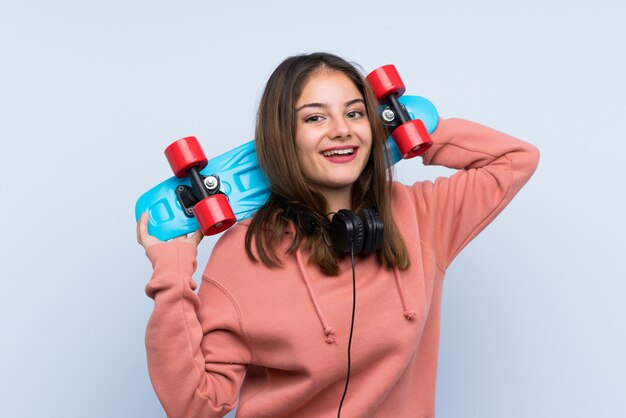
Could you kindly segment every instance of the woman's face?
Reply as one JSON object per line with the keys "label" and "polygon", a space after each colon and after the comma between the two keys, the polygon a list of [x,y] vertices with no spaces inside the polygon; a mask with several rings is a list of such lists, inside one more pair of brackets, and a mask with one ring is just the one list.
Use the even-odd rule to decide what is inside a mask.
{"label": "woman's face", "polygon": [[317,185],[322,193],[326,191],[349,191],[363,170],[369,158],[372,140],[371,129],[363,97],[350,79],[343,72],[322,70],[312,76],[305,85],[301,95],[296,104],[296,115],[297,121],[295,142],[298,161],[305,177]]}

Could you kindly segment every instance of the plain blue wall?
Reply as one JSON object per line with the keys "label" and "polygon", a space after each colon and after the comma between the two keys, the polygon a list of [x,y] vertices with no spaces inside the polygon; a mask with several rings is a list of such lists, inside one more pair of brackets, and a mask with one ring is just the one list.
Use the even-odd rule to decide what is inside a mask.
{"label": "plain blue wall", "polygon": [[[180,2],[111,0],[106,2],[35,1],[3,2],[0,8],[0,147],[2,178],[0,293],[0,417],[164,417],[148,379],[142,338],[153,303],[143,293],[152,268],[135,240],[134,203],[141,192],[171,174],[161,150],[174,139],[194,133],[212,156],[252,138],[255,112],[264,83],[275,66],[289,54],[326,50],[356,61],[368,71],[383,64],[396,63],[411,93],[431,98],[443,117],[464,117],[493,127],[538,145],[543,157],[534,178],[497,220],[460,255],[448,272],[444,293],[437,399],[438,417],[625,417],[626,339],[624,329],[626,283],[624,161],[626,150],[623,122],[626,114],[625,8],[616,1],[581,5],[571,1],[485,2],[354,1]],[[450,174],[446,169],[426,168],[417,160],[400,164],[397,176],[407,182]],[[202,242],[199,263],[204,264],[216,239]]]}

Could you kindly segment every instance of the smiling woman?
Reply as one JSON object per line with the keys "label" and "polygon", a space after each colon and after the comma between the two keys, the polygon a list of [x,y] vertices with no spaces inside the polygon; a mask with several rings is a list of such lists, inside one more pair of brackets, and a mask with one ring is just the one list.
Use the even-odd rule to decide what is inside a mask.
{"label": "smiling woman", "polygon": [[339,71],[319,70],[306,84],[297,102],[297,126],[295,139],[298,162],[306,179],[322,193],[327,201],[329,212],[336,212],[340,209],[351,207],[351,188],[362,172],[370,156],[372,137],[370,125],[364,101],[361,94],[351,80]]}
{"label": "smiling woman", "polygon": [[[246,235],[246,247],[248,255],[253,260],[258,257],[266,266],[275,267],[283,263],[277,251],[287,232],[291,230],[292,219],[282,215],[284,202],[303,208],[318,225],[328,224],[327,215],[346,208],[358,212],[365,208],[374,208],[385,226],[382,248],[376,255],[384,267],[396,266],[405,270],[409,263],[406,247],[391,215],[391,171],[386,168],[391,166],[385,143],[387,136],[386,130],[376,115],[379,104],[369,85],[355,67],[341,58],[330,54],[318,53],[291,57],[280,64],[269,79],[259,107],[256,134],[256,146],[260,165],[268,177],[272,194],[269,200],[257,213],[251,222]],[[342,255],[329,246],[325,228],[319,227],[307,235],[303,249],[310,253],[310,261],[327,274],[336,275],[339,271],[338,262]],[[300,247],[303,236],[296,227],[289,250],[291,255]]]}
{"label": "smiling woman", "polygon": [[[237,417],[329,417],[341,415],[356,417],[433,418],[434,414],[442,287],[445,271],[459,252],[500,213],[533,174],[540,156],[533,145],[481,125],[460,119],[440,119],[432,138],[434,144],[422,155],[424,164],[441,165],[458,170],[452,177],[406,185],[392,181],[385,141],[388,134],[377,116],[378,101],[362,75],[347,61],[326,53],[289,57],[270,76],[259,107],[256,132],[256,149],[259,163],[270,183],[270,198],[253,217],[230,228],[218,241],[205,268],[198,294],[192,276],[196,266],[198,236],[162,243],[147,234],[145,217],[138,224],[138,237],[155,269],[145,292],[156,301],[147,329],[146,341],[150,378],[169,417],[219,417],[238,406]],[[328,242],[337,219],[352,226],[348,258],[343,247]],[[329,229],[329,212],[335,212]]]}

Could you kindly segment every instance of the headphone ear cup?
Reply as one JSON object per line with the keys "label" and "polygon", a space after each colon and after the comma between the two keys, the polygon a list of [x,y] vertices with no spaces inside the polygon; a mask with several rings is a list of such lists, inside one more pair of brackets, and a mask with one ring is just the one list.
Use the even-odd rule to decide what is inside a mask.
{"label": "headphone ear cup", "polygon": [[353,212],[347,211],[352,220],[355,227],[355,234],[353,238],[354,246],[354,254],[358,254],[362,252],[364,241],[364,225],[359,216]]}
{"label": "headphone ear cup", "polygon": [[375,213],[368,208],[360,210],[360,216],[363,222],[364,228],[364,239],[362,253],[364,254],[368,254],[372,253],[375,249],[376,240],[377,226],[374,217]]}
{"label": "headphone ear cup", "polygon": [[361,212],[362,217],[366,222],[367,227],[365,233],[365,239],[368,245],[371,250],[367,253],[375,252],[383,248],[382,247],[384,238],[384,224],[381,218],[375,210],[368,208],[364,208]]}
{"label": "headphone ear cup", "polygon": [[384,224],[382,218],[376,212],[372,210],[373,217],[374,223],[376,226],[376,231],[374,235],[374,247],[373,251],[378,251],[382,249],[384,238]]}
{"label": "headphone ear cup", "polygon": [[330,227],[330,234],[333,247],[342,252],[347,253],[351,252],[351,245],[353,245],[354,253],[357,254],[362,250],[364,233],[363,229],[363,225],[360,219],[357,215],[350,211],[342,209],[333,216]]}

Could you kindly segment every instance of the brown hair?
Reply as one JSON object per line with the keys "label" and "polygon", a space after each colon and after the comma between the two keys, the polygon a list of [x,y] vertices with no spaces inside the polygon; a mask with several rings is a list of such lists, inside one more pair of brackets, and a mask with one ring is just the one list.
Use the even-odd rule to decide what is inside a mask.
{"label": "brown hair", "polygon": [[[368,207],[376,209],[384,224],[383,248],[378,252],[378,258],[385,268],[398,267],[405,270],[409,265],[407,249],[391,214],[391,162],[385,144],[387,132],[377,116],[378,102],[364,77],[353,65],[341,58],[327,53],[314,53],[289,57],[278,66],[269,78],[260,103],[257,118],[255,144],[258,162],[270,182],[270,197],[254,216],[247,231],[245,241],[246,251],[251,260],[258,261],[252,251],[253,243],[260,262],[270,267],[279,267],[283,262],[276,250],[288,231],[294,231],[293,239],[286,253],[293,254],[302,243],[303,234],[300,228],[294,228],[291,220],[286,215],[282,206],[285,201],[306,208],[320,226],[326,222],[325,214],[329,211],[326,199],[304,176],[298,164],[295,145],[296,125],[296,103],[310,77],[321,70],[338,71],[344,74],[352,81],[363,96],[372,132],[372,147],[369,159],[362,173],[352,187],[351,202],[353,212]],[[310,262],[318,265],[323,272],[330,275],[338,274],[340,253],[327,244],[329,240],[325,228],[318,228],[305,240],[304,249],[311,251]]]}

